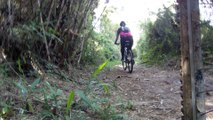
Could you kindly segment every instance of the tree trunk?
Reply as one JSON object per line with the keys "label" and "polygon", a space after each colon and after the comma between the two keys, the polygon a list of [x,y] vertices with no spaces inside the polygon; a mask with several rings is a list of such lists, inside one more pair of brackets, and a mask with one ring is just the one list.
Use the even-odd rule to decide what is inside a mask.
{"label": "tree trunk", "polygon": [[202,92],[206,89],[204,89],[204,85],[203,72],[203,63],[202,59],[201,44],[201,39],[200,22],[199,4],[199,0],[192,0],[191,3],[192,6],[193,4],[192,11],[192,19],[191,17],[192,25],[192,33],[194,33],[192,38],[194,45],[193,43],[194,59],[194,65],[195,83],[195,88],[196,94],[195,98],[196,110],[196,116],[198,120],[205,120],[206,118],[206,116],[202,113],[205,113],[205,92]]}
{"label": "tree trunk", "polygon": [[183,115],[184,115],[182,119],[185,120],[205,120],[205,115],[201,114],[205,112],[205,104],[204,93],[199,92],[204,90],[204,82],[202,74],[201,47],[200,43],[201,39],[200,37],[199,14],[199,7],[198,0],[181,0],[180,2],[179,0],[180,10],[180,25],[181,53],[181,77],[183,94],[182,95],[183,99],[182,103],[183,107],[182,109]]}

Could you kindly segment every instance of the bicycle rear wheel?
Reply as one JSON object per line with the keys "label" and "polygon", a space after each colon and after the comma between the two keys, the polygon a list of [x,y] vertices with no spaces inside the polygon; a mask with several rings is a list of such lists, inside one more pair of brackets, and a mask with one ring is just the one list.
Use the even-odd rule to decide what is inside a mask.
{"label": "bicycle rear wheel", "polygon": [[124,60],[122,60],[122,65],[124,70],[126,70],[128,67],[127,59],[128,51],[126,47],[124,49],[124,57],[123,55],[124,59],[123,57]]}
{"label": "bicycle rear wheel", "polygon": [[132,51],[130,50],[129,49],[127,56],[128,64],[127,62],[128,66],[127,64],[128,72],[131,73],[132,73],[133,69],[134,62],[133,55]]}

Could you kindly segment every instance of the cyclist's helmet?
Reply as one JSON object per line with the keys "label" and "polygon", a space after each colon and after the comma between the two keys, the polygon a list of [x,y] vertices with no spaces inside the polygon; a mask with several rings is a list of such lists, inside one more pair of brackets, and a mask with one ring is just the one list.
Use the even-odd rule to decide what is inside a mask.
{"label": "cyclist's helmet", "polygon": [[121,21],[120,24],[121,28],[123,25],[123,27],[127,24],[123,21]]}

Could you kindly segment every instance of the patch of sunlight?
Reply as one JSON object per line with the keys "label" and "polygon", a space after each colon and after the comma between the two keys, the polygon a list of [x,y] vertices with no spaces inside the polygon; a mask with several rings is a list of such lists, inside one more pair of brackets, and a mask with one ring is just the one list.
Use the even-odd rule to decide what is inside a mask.
{"label": "patch of sunlight", "polygon": [[116,67],[123,68],[122,64],[117,64],[119,65],[115,65]]}
{"label": "patch of sunlight", "polygon": [[0,63],[2,63],[6,58],[7,57],[3,48],[0,48]]}
{"label": "patch of sunlight", "polygon": [[94,43],[96,47],[95,46],[95,51],[98,51],[103,49],[104,48],[100,45],[99,44],[96,40]]}
{"label": "patch of sunlight", "polygon": [[206,105],[209,106],[213,106],[213,102],[211,101],[206,101]]}

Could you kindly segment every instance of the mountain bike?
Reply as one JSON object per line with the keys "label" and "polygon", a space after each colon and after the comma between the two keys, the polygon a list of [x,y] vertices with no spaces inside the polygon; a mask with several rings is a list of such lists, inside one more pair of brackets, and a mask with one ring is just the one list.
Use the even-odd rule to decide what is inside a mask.
{"label": "mountain bike", "polygon": [[128,69],[128,72],[131,73],[132,73],[134,64],[135,63],[133,53],[131,49],[129,47],[125,46],[124,51],[124,60],[122,61],[122,65],[124,70]]}
{"label": "mountain bike", "polygon": [[[131,73],[132,73],[134,64],[135,64],[133,53],[131,49],[131,41],[127,39],[126,41],[125,39],[124,46],[125,46],[124,49],[124,57],[123,55],[124,59],[123,61],[122,59],[122,65],[124,70],[128,69],[128,72]],[[116,44],[119,45],[119,43]]]}

